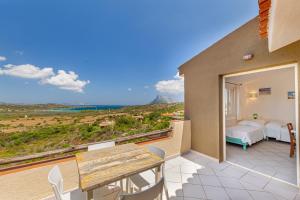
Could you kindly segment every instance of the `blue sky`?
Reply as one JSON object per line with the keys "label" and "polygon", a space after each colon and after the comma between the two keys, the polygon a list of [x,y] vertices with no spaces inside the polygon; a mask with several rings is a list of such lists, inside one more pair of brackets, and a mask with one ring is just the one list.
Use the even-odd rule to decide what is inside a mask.
{"label": "blue sky", "polygon": [[159,93],[178,98],[182,98],[182,79],[175,77],[178,67],[183,63],[229,33],[257,15],[258,11],[257,1],[217,0],[213,1],[195,0],[70,0],[19,0],[0,0],[0,102],[25,103],[118,104],[144,104],[150,102]]}

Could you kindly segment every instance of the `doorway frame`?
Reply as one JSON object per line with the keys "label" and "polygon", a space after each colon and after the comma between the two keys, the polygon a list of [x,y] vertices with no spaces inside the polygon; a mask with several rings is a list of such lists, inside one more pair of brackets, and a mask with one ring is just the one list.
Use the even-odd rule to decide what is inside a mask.
{"label": "doorway frame", "polygon": [[[221,90],[222,98],[222,102],[221,100],[222,106],[222,126],[223,124],[222,130],[223,134],[222,135],[223,140],[223,144],[219,144],[223,146],[223,161],[227,161],[226,154],[226,126],[225,105],[225,99],[224,101],[225,93],[225,79],[231,77],[250,74],[269,71],[289,68],[293,68],[294,70],[295,82],[295,112],[296,142],[296,162],[297,186],[300,187],[300,182],[299,177],[300,173],[299,158],[299,110],[299,102],[298,91],[299,87],[298,72],[298,63],[290,63],[292,64],[281,65],[273,67],[269,67],[260,69],[245,71],[246,72],[233,73],[225,75],[222,76],[222,92]],[[293,185],[295,184],[289,183]]]}

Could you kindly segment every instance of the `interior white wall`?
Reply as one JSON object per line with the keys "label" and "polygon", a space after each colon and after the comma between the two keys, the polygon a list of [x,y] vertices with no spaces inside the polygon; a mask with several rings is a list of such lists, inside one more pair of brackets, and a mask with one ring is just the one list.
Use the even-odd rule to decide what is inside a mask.
{"label": "interior white wall", "polygon": [[[266,120],[276,120],[284,122],[290,122],[295,123],[295,100],[288,99],[287,96],[288,91],[295,91],[295,77],[293,68],[285,68],[287,69],[274,70],[270,71],[251,74],[232,77],[227,78],[226,81],[238,83],[242,83],[242,86],[240,88],[239,118],[242,119],[247,119],[252,118],[252,113],[258,113],[259,117]],[[267,87],[271,87],[271,95],[267,95],[259,96],[255,100],[247,98],[250,91],[255,91],[258,93],[259,88],[264,88]]]}

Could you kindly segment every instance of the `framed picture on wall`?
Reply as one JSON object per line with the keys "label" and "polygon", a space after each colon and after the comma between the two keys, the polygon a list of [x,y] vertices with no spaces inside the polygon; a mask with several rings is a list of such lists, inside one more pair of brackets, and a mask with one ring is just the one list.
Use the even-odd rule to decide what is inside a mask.
{"label": "framed picture on wall", "polygon": [[271,88],[259,88],[259,95],[271,95]]}
{"label": "framed picture on wall", "polygon": [[295,92],[293,91],[288,91],[288,99],[295,99]]}

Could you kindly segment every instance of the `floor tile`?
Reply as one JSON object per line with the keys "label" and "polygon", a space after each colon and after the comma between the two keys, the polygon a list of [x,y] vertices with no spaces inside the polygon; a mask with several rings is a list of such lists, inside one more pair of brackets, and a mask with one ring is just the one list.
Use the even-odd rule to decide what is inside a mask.
{"label": "floor tile", "polygon": [[[249,191],[250,194],[254,200],[279,200],[279,199],[275,197],[275,196],[268,192],[253,191]],[[281,200],[283,200],[282,198]]]}
{"label": "floor tile", "polygon": [[275,171],[274,167],[268,166],[263,166],[259,165],[252,168],[252,169],[259,172],[270,176],[274,176],[276,173],[276,169]]}
{"label": "floor tile", "polygon": [[205,194],[203,189],[201,185],[187,184],[183,184],[183,191],[184,197],[202,198],[205,198]]}
{"label": "floor tile", "polygon": [[297,180],[296,179],[296,158],[289,158],[289,150],[290,146],[288,143],[284,143],[272,140],[268,141],[262,141],[253,145],[247,149],[247,151],[242,150],[239,146],[227,144],[227,159],[228,161],[256,171],[270,176],[278,178],[296,185]]}
{"label": "floor tile", "polygon": [[153,184],[155,183],[155,174],[152,172],[154,171],[148,170],[147,171],[140,173],[141,177],[145,179],[143,180],[146,180],[148,183]]}
{"label": "floor tile", "polygon": [[[197,167],[194,165],[187,164],[183,164],[182,166],[181,164],[181,173],[191,173],[189,174],[197,173]],[[199,169],[201,169],[200,167]]]}
{"label": "floor tile", "polygon": [[[199,156],[199,160],[206,160],[197,154],[191,155],[186,160],[184,157],[176,158],[175,161],[171,161],[166,172],[167,186],[171,199],[176,200],[195,200],[206,199],[211,200],[218,199],[245,200],[249,199],[266,200],[270,199],[281,200],[300,200],[300,196],[296,197],[299,192],[297,188],[296,189],[285,183],[275,181],[275,180],[257,173],[251,172],[243,168],[229,164],[217,167],[217,163],[212,164],[212,161],[207,162],[207,165],[199,165],[199,163],[193,163]],[[251,151],[260,157],[263,157],[262,153],[256,150]],[[182,173],[181,169],[187,173]],[[280,173],[285,173],[284,170]],[[286,168],[288,165],[284,165]],[[280,169],[284,169],[282,166]]]}
{"label": "floor tile", "polygon": [[229,166],[222,171],[216,172],[216,175],[222,177],[223,175],[223,177],[240,178],[248,172],[248,171],[242,168],[236,166],[230,165],[232,166]]}
{"label": "floor tile", "polygon": [[199,175],[201,183],[203,184],[201,185],[214,186],[222,186],[218,178],[215,176]]}
{"label": "floor tile", "polygon": [[180,170],[180,166],[176,166],[172,165],[170,166],[165,166],[165,171],[167,172],[178,173],[182,172]]}
{"label": "floor tile", "polygon": [[181,176],[182,180],[181,178],[181,182],[184,184],[185,183],[198,184],[198,185],[200,184],[201,186],[201,182],[198,174],[186,174],[182,173]]}
{"label": "floor tile", "polygon": [[240,180],[240,182],[245,189],[249,191],[251,190],[252,191],[264,191],[263,188],[261,188],[257,186],[250,183],[246,182],[242,180]]}
{"label": "floor tile", "polygon": [[181,185],[181,183],[167,182],[166,184],[168,189],[169,197],[183,197],[182,183]]}
{"label": "floor tile", "polygon": [[205,168],[197,169],[198,174],[207,175],[215,175],[214,169],[213,171],[212,169],[208,167],[203,167]]}
{"label": "floor tile", "polygon": [[293,200],[295,197],[299,192],[299,188],[274,180],[271,180],[266,186],[264,189],[272,193],[283,197],[290,200]]}
{"label": "floor tile", "polygon": [[243,185],[242,185],[238,179],[225,177],[219,177],[219,179],[222,185],[226,188],[244,189]]}
{"label": "floor tile", "polygon": [[300,194],[297,194],[294,200],[300,200]]}
{"label": "floor tile", "polygon": [[232,189],[226,188],[228,189],[225,189],[231,200],[252,200],[251,196],[250,195],[246,190]]}
{"label": "floor tile", "polygon": [[281,173],[277,173],[272,177],[280,179],[284,181],[288,181],[287,182],[296,184],[297,182],[297,177],[292,175]]}
{"label": "floor tile", "polygon": [[244,176],[241,178],[241,180],[250,184],[258,187],[262,189],[263,189],[270,180],[270,178],[263,176],[262,175],[251,172],[248,173]]}
{"label": "floor tile", "polygon": [[172,172],[166,171],[165,174],[165,178],[167,182],[172,182],[181,183],[181,174],[179,173]]}
{"label": "floor tile", "polygon": [[207,198],[211,200],[230,200],[230,199],[225,190],[223,189],[225,188],[219,187],[207,186],[203,186],[204,188],[205,193]]}
{"label": "floor tile", "polygon": [[215,161],[212,161],[208,163],[207,166],[211,168],[215,171],[221,171],[228,167],[229,165],[230,167],[230,164],[226,162],[224,162],[220,163]]}

